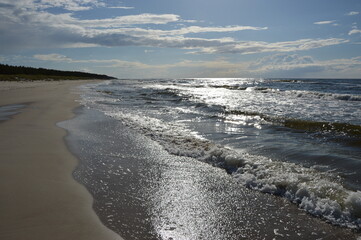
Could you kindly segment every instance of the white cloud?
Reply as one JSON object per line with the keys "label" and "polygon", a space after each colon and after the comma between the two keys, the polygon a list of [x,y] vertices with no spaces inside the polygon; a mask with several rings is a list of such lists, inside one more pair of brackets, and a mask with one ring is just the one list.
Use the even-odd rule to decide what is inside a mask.
{"label": "white cloud", "polygon": [[119,59],[100,59],[80,60],[72,59],[66,56],[58,54],[47,54],[45,55],[34,55],[33,58],[44,61],[48,61],[61,62],[73,64],[91,64],[93,68],[102,69],[103,72],[109,72],[110,75],[115,75],[118,73],[120,77],[139,77],[144,78],[165,76],[163,75],[178,77],[198,77],[205,76],[201,74],[209,74],[209,76],[217,77],[221,77],[226,74],[234,76],[239,76],[240,71],[246,72],[249,64],[246,62],[240,62],[232,63],[222,58],[208,61],[197,61],[185,60],[167,64],[148,64],[137,61],[126,61]]}
{"label": "white cloud", "polygon": [[35,59],[44,61],[48,61],[65,62],[70,62],[74,61],[72,59],[67,57],[63,55],[57,54],[43,54],[45,55],[39,54],[37,54],[33,56]]}
{"label": "white cloud", "polygon": [[352,11],[346,14],[346,15],[350,16],[357,15],[360,13],[357,11]]}
{"label": "white cloud", "polygon": [[234,32],[248,30],[256,30],[256,31],[261,30],[265,30],[269,29],[266,27],[262,27],[242,26],[236,26],[216,27],[207,27],[193,26],[189,26],[191,27],[187,27],[176,30],[164,31],[163,32],[168,35],[182,35],[192,33],[197,33],[216,32],[220,33],[227,32]]}
{"label": "white cloud", "polygon": [[180,16],[173,14],[151,14],[143,13],[145,14],[121,16],[114,18],[103,19],[85,20],[81,20],[72,18],[70,24],[79,24],[86,27],[93,28],[111,28],[129,25],[150,24],[165,24],[173,22],[176,22],[180,20]]}
{"label": "white cloud", "polygon": [[112,6],[114,7],[109,7],[107,8],[116,9],[134,9],[134,7],[119,6]]}
{"label": "white cloud", "polygon": [[349,35],[351,35],[361,33],[361,30],[360,30],[356,28],[355,28],[351,30],[350,30],[348,34]]}
{"label": "white cloud", "polygon": [[361,57],[357,57],[350,59],[337,59],[325,61],[319,61],[310,56],[302,56],[295,54],[283,54],[276,54],[264,57],[255,61],[249,62],[245,61],[241,62],[232,62],[224,58],[218,58],[206,61],[197,61],[185,60],[167,64],[148,64],[137,61],[126,61],[118,59],[109,59],[101,60],[97,59],[85,60],[80,60],[72,59],[63,55],[56,54],[40,55],[35,55],[34,58],[45,61],[51,61],[69,63],[73,64],[77,63],[86,64],[92,64],[96,68],[109,73],[111,75],[118,73],[122,77],[160,77],[165,75],[176,77],[204,77],[208,76],[217,77],[250,77],[254,76],[275,77],[352,77],[358,77],[361,73]]}
{"label": "white cloud", "polygon": [[3,2],[0,4],[9,4],[13,6],[20,6],[27,9],[38,10],[45,10],[51,8],[61,8],[70,11],[83,11],[101,7],[113,8],[124,9],[134,9],[134,7],[120,6],[107,6],[106,0],[15,0],[17,1],[9,0],[0,0]]}
{"label": "white cloud", "polygon": [[251,41],[247,42],[238,42],[227,44],[222,45],[224,46],[208,47],[204,47],[202,50],[203,53],[230,53],[249,54],[271,52],[286,52],[303,51],[318,48],[335,45],[346,43],[348,42],[348,40],[336,38],[331,38],[327,39],[302,39],[294,41],[277,42],[273,43],[261,42],[255,42]]}
{"label": "white cloud", "polygon": [[82,11],[91,9],[96,6],[103,6],[104,4],[96,0],[40,0],[37,4],[38,7],[43,9],[55,7],[63,8],[70,11]]}
{"label": "white cloud", "polygon": [[264,57],[258,60],[252,64],[253,69],[254,68],[258,68],[266,66],[285,66],[283,65],[292,66],[306,64],[312,64],[314,63],[314,59],[312,57],[308,56],[300,56],[296,54],[274,54],[276,55],[272,55]]}
{"label": "white cloud", "polygon": [[317,76],[324,77],[335,77],[340,76],[355,77],[359,76],[361,67],[361,58],[359,57],[354,58],[350,59],[337,59],[325,61],[320,61],[316,60],[310,56],[301,56],[294,54],[290,55],[286,54],[277,54],[275,55],[267,56],[256,61],[249,66],[254,72],[258,72],[260,75],[271,76],[280,76],[291,77],[295,76],[302,77],[312,76],[313,77]]}
{"label": "white cloud", "polygon": [[214,39],[194,38],[187,38],[182,35],[192,33],[223,32],[232,32],[246,30],[264,30],[265,28],[246,26],[204,27],[192,26],[173,30],[163,30],[135,28],[131,26],[123,27],[127,25],[142,24],[165,24],[173,22],[181,21],[180,16],[173,14],[149,14],[131,15],[114,18],[87,20],[82,20],[74,18],[70,13],[60,14],[52,14],[44,11],[26,10],[16,7],[5,10],[0,16],[0,32],[4,33],[5,38],[0,39],[1,44],[15,47],[45,47],[43,46],[51,47],[55,46],[62,47],[71,45],[88,44],[92,44],[106,46],[138,46],[161,47],[179,48],[190,49],[221,46],[230,42],[234,42],[234,40],[229,38]]}
{"label": "white cloud", "polygon": [[[215,33],[236,32],[240,31],[249,30],[259,31],[260,30],[266,30],[268,27],[261,27],[241,26],[237,26],[215,27],[209,27],[189,26],[191,27],[186,27],[178,29],[170,30],[148,29],[141,28],[131,27],[124,28],[124,27],[113,29],[109,29],[103,30],[98,32],[110,34],[122,34],[140,37],[140,36],[145,37],[154,37],[175,36],[182,36],[187,34],[208,33],[214,32]],[[222,38],[225,39],[232,39],[230,38]]]}
{"label": "white cloud", "polygon": [[324,21],[314,22],[314,24],[320,25],[331,24],[337,22],[335,20],[332,20],[328,21]]}
{"label": "white cloud", "polygon": [[99,47],[101,46],[97,44],[87,43],[70,43],[66,44],[63,44],[62,47],[65,48],[84,48],[95,47]]}
{"label": "white cloud", "polygon": [[[91,9],[95,7],[104,7],[105,3],[101,1],[97,0],[40,0],[36,1],[28,0],[18,0],[16,1],[11,1],[15,4],[19,6],[23,6],[27,8],[34,9],[45,9],[57,7],[58,8],[62,8],[66,10],[73,11],[82,11]],[[9,3],[9,0],[2,0],[4,1],[8,1]]]}
{"label": "white cloud", "polygon": [[128,15],[112,18],[84,20],[76,18],[70,13],[54,14],[43,10],[51,6],[56,6],[65,8],[88,7],[102,6],[103,2],[96,0],[39,0],[36,5],[32,0],[3,0],[7,7],[0,8],[0,39],[1,51],[8,51],[21,48],[38,48],[86,46],[135,46],[188,49],[196,53],[213,53],[248,54],[271,52],[290,52],[308,50],[328,46],[342,44],[349,41],[339,38],[317,39],[303,39],[292,41],[276,42],[272,43],[257,41],[241,41],[231,38],[204,38],[205,34],[194,37],[188,37],[187,34],[216,33],[229,33],[241,31],[257,31],[266,30],[268,27],[238,26],[208,27],[193,26],[183,27],[176,29],[166,30],[170,26],[164,26],[160,29],[152,29],[144,28],[134,25],[150,24],[163,25],[177,23],[184,22],[178,14],[150,14]]}
{"label": "white cloud", "polygon": [[[195,23],[199,21],[195,20],[181,20],[180,22],[191,23]],[[201,20],[201,22],[202,22],[202,21]]]}
{"label": "white cloud", "polygon": [[32,57],[37,60],[46,61],[60,62],[69,63],[87,63],[104,64],[108,67],[112,67],[131,68],[139,68],[137,69],[151,68],[152,66],[153,65],[149,65],[139,62],[137,62],[125,61],[117,59],[97,60],[98,59],[82,60],[76,60],[60,54],[53,53],[51,54],[45,54],[43,55],[37,54]]}

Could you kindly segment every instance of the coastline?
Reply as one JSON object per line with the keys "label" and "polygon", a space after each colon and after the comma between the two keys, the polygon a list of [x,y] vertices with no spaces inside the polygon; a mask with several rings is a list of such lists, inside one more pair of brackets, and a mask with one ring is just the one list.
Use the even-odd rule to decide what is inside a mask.
{"label": "coastline", "polygon": [[[99,217],[106,226],[127,239],[255,239],[322,239],[357,239],[361,236],[359,232],[333,225],[320,215],[316,217],[309,214],[287,199],[249,189],[240,183],[238,179],[224,170],[193,157],[182,156],[169,150],[152,136],[158,134],[159,128],[152,128],[157,122],[147,115],[149,104],[144,104],[145,112],[136,100],[143,99],[140,94],[147,93],[154,99],[155,94],[146,88],[144,92],[136,88],[133,93],[128,85],[123,86],[119,80],[112,83],[99,84],[95,87],[83,87],[82,106],[75,110],[76,116],[70,120],[62,122],[61,126],[69,131],[66,138],[70,151],[78,158],[80,162],[73,174],[76,180],[85,185],[94,198],[94,208]],[[141,130],[126,118],[133,113],[137,122],[148,121],[151,126],[147,129],[146,123]],[[180,132],[177,128],[173,128],[176,142]],[[159,99],[167,99],[161,90]],[[172,112],[166,110],[166,116],[169,117]],[[167,100],[164,105],[172,106]],[[176,117],[183,117],[176,112]],[[163,113],[162,109],[154,108],[157,110]],[[158,121],[165,125],[166,121]],[[143,119],[139,112],[144,114]]]}
{"label": "coastline", "polygon": [[333,225],[308,214],[286,199],[248,189],[239,184],[236,179],[221,169],[192,158],[170,154],[161,145],[133,129],[93,108],[84,106],[76,109],[76,117],[60,124],[71,133],[66,138],[70,151],[79,158],[80,163],[74,172],[75,179],[85,185],[94,198],[94,209],[105,225],[127,239],[281,239],[359,239],[360,234],[349,229]]}
{"label": "coastline", "polygon": [[21,110],[21,113],[14,116],[9,120],[0,123],[0,150],[1,154],[0,169],[0,239],[80,239],[122,239],[102,224],[92,208],[93,199],[84,186],[74,180],[72,173],[79,161],[68,151],[64,139],[66,131],[56,126],[56,123],[74,117],[72,110],[78,105],[75,101],[78,96],[70,91],[75,87],[90,81],[56,81],[48,82],[41,81],[28,83],[21,82],[17,83],[0,83],[0,105],[21,104],[27,103],[27,107]]}

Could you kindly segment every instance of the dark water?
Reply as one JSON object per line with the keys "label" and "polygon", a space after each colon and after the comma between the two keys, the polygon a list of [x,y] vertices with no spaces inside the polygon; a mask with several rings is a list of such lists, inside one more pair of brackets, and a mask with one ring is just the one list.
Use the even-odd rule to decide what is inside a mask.
{"label": "dark water", "polygon": [[12,104],[10,105],[0,106],[0,122],[2,121],[9,120],[12,116],[17,114],[18,112],[19,114],[19,110],[25,107],[27,105],[21,104]]}
{"label": "dark water", "polygon": [[[103,113],[115,122],[119,122],[136,133],[157,144],[175,159],[182,156],[193,159],[202,164],[196,167],[204,169],[219,169],[239,187],[255,190],[250,192],[266,193],[282,197],[286,203],[291,203],[309,213],[337,225],[360,230],[361,221],[361,80],[292,79],[149,79],[147,80],[116,80],[84,87],[83,105]],[[227,188],[230,183],[222,182],[223,188]],[[208,177],[212,179],[215,175],[210,172]]]}

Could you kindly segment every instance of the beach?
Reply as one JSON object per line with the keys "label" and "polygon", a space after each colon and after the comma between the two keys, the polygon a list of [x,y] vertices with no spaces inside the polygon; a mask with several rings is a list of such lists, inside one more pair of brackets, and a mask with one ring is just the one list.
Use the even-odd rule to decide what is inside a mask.
{"label": "beach", "polygon": [[[324,167],[324,171],[298,163],[277,159],[277,150],[282,151],[282,156],[295,155],[296,148],[289,149],[299,142],[304,144],[299,154],[304,154],[299,159],[310,160],[312,155],[326,152],[326,143],[318,142],[318,138],[309,140],[308,134],[264,123],[260,117],[252,116],[229,120],[224,115],[225,108],[219,104],[229,104],[237,96],[251,98],[255,95],[260,99],[266,90],[262,87],[260,93],[242,90],[259,79],[227,79],[228,85],[218,79],[130,79],[123,79],[82,86],[81,107],[75,110],[76,117],[61,123],[60,126],[68,130],[66,141],[71,152],[79,158],[80,163],[74,172],[75,179],[85,185],[94,198],[94,209],[105,225],[126,239],[316,239],[356,239],[360,238],[358,212],[358,192],[349,190],[337,179],[338,169]],[[275,150],[265,152],[263,148],[250,149],[266,143]],[[335,157],[330,153],[322,159],[330,160]],[[203,100],[218,101],[218,105]],[[353,180],[356,175],[347,175]],[[313,145],[322,146],[314,150]]]}
{"label": "beach", "polygon": [[[248,168],[264,170],[270,180],[287,174],[288,180],[315,178],[322,174],[297,165],[267,160],[263,161],[264,157],[246,154],[242,156],[249,164],[243,164],[231,147],[217,143],[217,138],[227,140],[224,132],[212,133],[212,123],[206,116],[201,127],[197,129],[199,118],[189,114],[191,109],[209,109],[197,104],[195,108],[180,92],[175,92],[166,85],[165,89],[158,89],[160,80],[153,83],[143,79],[139,89],[136,81],[123,81],[115,80],[106,82],[68,81],[9,83],[0,83],[0,106],[6,106],[5,111],[0,108],[0,135],[0,150],[1,154],[0,169],[0,238],[8,240],[29,239],[97,239],[101,240],[116,239],[249,239],[360,239],[357,220],[344,217],[340,211],[337,219],[334,214],[338,210],[336,204],[331,205],[331,200],[317,198],[314,203],[321,214],[316,215],[296,204],[296,199],[279,194],[272,194],[272,181],[265,185],[262,191],[243,184],[244,179],[252,173]],[[347,201],[354,199],[355,211],[358,203],[356,198],[348,197]],[[290,184],[285,179],[282,183],[287,190]],[[204,130],[202,139],[195,130]],[[306,196],[306,188],[296,192]],[[319,181],[324,188],[327,177]],[[314,199],[304,197],[311,205]],[[217,120],[217,129],[224,131]],[[252,181],[258,181],[259,173]],[[184,101],[177,101],[180,95]],[[181,112],[182,103],[186,109]],[[283,172],[276,172],[279,166]],[[250,133],[242,132],[242,137]],[[242,148],[248,144],[243,141]]]}
{"label": "beach", "polygon": [[235,1],[95,0],[68,0],[64,1],[38,0],[0,0],[0,240],[204,240],[361,240],[361,0],[335,1],[324,0],[314,1]]}
{"label": "beach", "polygon": [[19,109],[19,113],[12,116],[10,120],[0,122],[0,213],[0,238],[5,240],[46,239],[122,239],[103,225],[92,209],[93,199],[87,190],[73,179],[72,172],[78,163],[76,158],[68,151],[63,139],[66,134],[65,130],[57,127],[56,123],[73,117],[72,111],[78,104],[75,100],[80,97],[74,91],[75,87],[88,81],[39,81],[35,82],[0,82],[0,106],[16,104],[25,104],[23,108]]}

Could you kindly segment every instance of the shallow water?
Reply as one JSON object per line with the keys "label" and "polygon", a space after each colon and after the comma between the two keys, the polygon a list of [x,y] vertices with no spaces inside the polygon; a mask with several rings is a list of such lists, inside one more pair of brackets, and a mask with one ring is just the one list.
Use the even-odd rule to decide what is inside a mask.
{"label": "shallow water", "polygon": [[178,156],[187,156],[226,170],[241,185],[254,190],[283,197],[311,214],[322,218],[334,224],[351,228],[360,229],[361,223],[361,124],[361,80],[293,79],[168,79],[126,80],[110,81],[84,88],[83,105],[100,111],[161,145],[168,153]]}
{"label": "shallow water", "polygon": [[19,110],[25,107],[27,105],[21,104],[12,104],[10,105],[0,106],[0,122],[2,121],[9,120],[12,116],[17,114],[18,112],[19,114]]}
{"label": "shallow water", "polygon": [[78,108],[76,118],[59,124],[68,130],[69,134],[66,139],[71,151],[79,157],[80,163],[74,174],[75,178],[86,186],[94,198],[94,208],[104,224],[126,239],[314,239],[357,239],[357,234],[347,229],[334,226],[311,216],[287,200],[276,196],[265,194],[245,188],[237,179],[222,169],[189,157],[176,156],[168,152],[159,144],[143,134],[126,126],[120,121],[115,120],[92,108]]}

